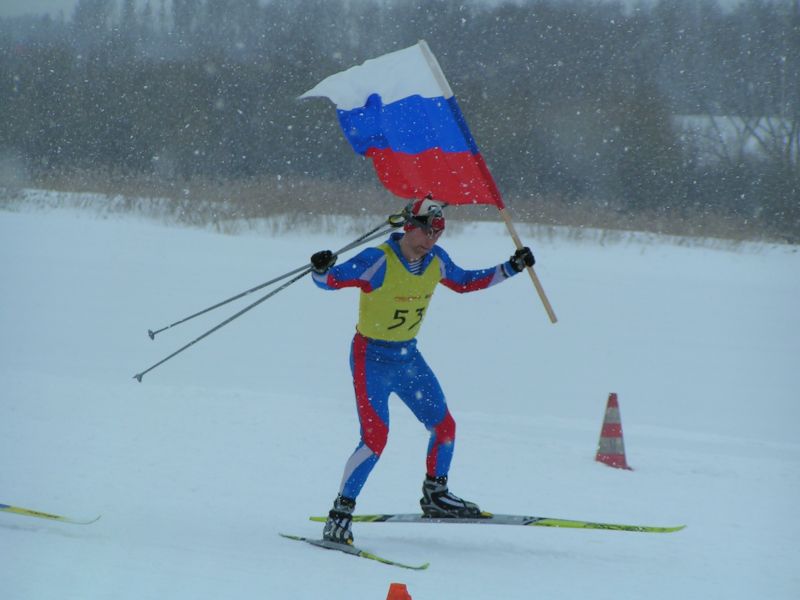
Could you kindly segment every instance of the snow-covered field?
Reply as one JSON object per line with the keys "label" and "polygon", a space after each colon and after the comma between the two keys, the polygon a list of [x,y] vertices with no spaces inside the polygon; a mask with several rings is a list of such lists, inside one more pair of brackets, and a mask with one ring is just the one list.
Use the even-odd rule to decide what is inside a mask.
{"label": "snow-covered field", "polygon": [[[795,248],[747,245],[732,250],[629,237],[611,244],[522,235],[536,251],[539,274],[561,322],[551,326],[526,276],[484,292],[462,296],[439,289],[419,343],[439,376],[460,429],[450,482],[454,491],[496,512],[661,525],[688,524],[682,532],[661,535],[535,528],[370,524],[354,528],[358,545],[401,561],[432,563],[425,572],[411,572],[281,539],[278,532],[317,536],[322,528],[306,518],[327,511],[357,436],[347,354],[357,308],[356,292],[324,293],[302,280],[136,382],[132,377],[245,305],[229,306],[148,339],[147,328],[155,329],[300,265],[316,249],[340,247],[356,236],[345,232],[226,236],[123,217],[99,218],[83,210],[0,212],[0,502],[101,520],[90,526],[60,524],[0,512],[0,596],[5,600],[332,598],[383,600],[391,582],[405,582],[414,600],[560,598],[565,599],[800,598],[800,364],[800,255]],[[359,512],[416,511],[428,434],[395,399],[389,445],[359,500]],[[446,234],[441,243],[463,267],[488,267],[514,250],[502,225],[485,224]],[[630,472],[612,469],[593,461],[608,392],[618,392]]]}

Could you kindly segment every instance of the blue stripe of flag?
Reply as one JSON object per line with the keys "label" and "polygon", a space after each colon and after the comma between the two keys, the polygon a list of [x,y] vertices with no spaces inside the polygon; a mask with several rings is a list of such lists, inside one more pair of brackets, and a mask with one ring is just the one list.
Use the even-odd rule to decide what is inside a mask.
{"label": "blue stripe of flag", "polygon": [[441,148],[445,152],[470,152],[477,155],[478,150],[454,95],[447,99],[443,97],[425,98],[415,95],[384,105],[379,94],[371,94],[365,106],[350,110],[336,110],[344,134],[356,152],[363,155],[369,148],[384,149],[389,148],[396,152],[417,154],[435,147]]}

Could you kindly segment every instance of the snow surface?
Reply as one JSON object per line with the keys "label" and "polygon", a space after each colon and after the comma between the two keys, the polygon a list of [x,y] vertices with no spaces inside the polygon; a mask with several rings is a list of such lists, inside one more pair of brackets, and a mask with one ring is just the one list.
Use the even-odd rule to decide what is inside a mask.
{"label": "snow surface", "polygon": [[[357,308],[356,291],[323,292],[302,280],[144,377],[140,385],[131,377],[246,305],[244,300],[148,339],[147,328],[158,328],[299,265],[316,249],[341,247],[355,236],[346,232],[229,236],[162,225],[133,217],[100,218],[84,211],[0,211],[0,410],[0,502],[81,517],[103,516],[95,525],[75,526],[0,513],[0,595],[4,600],[334,598],[383,600],[391,582],[406,582],[413,599],[644,598],[797,599],[800,595],[800,439],[800,368],[800,253],[792,247],[744,245],[732,250],[631,237],[611,243],[522,236],[536,251],[540,276],[560,321],[551,326],[529,280],[523,276],[480,294],[460,295],[438,290],[419,343],[442,383],[460,429],[451,476],[452,490],[496,512],[686,527],[681,533],[655,534],[474,526],[365,524],[354,527],[358,545],[401,561],[432,563],[426,572],[411,572],[283,540],[277,532],[316,536],[322,528],[306,518],[328,510],[357,434],[347,355]],[[417,510],[427,433],[395,398],[389,445],[359,500],[359,512],[408,512]],[[499,263],[513,249],[502,225],[484,224],[448,232],[440,243],[466,268]],[[608,394],[618,392],[630,472],[610,468],[593,461]]]}

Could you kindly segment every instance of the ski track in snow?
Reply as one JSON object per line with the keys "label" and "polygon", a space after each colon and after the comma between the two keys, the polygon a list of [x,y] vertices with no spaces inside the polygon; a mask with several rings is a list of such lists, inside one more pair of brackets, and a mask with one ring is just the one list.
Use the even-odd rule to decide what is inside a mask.
{"label": "ski track in snow", "polygon": [[[800,597],[799,445],[800,253],[789,247],[744,244],[734,251],[631,238],[609,244],[523,237],[537,253],[537,270],[560,321],[552,326],[525,275],[483,293],[459,296],[442,287],[435,294],[419,345],[440,379],[459,426],[451,477],[453,491],[495,512],[659,525],[688,524],[684,531],[664,535],[537,528],[372,524],[355,525],[358,546],[407,563],[432,562],[427,572],[411,572],[286,541],[277,532],[317,536],[322,527],[306,518],[328,510],[357,433],[347,356],[358,304],[354,290],[327,293],[302,280],[144,377],[141,385],[130,378],[260,296],[252,296],[149,339],[146,333],[304,263],[315,249],[340,247],[356,235],[312,233],[227,236],[122,217],[98,218],[82,211],[0,212],[0,390],[0,502],[81,517],[103,516],[95,525],[75,526],[0,513],[0,595],[4,600],[288,598],[385,598],[390,582],[405,581],[414,600],[457,598],[661,598],[792,599]],[[390,442],[359,500],[358,512],[408,512],[417,510],[428,434],[397,399],[392,400]],[[444,235],[441,244],[464,267],[487,267],[506,258],[514,248],[501,224],[482,224]],[[630,472],[612,469],[593,461],[608,392],[618,392]]]}

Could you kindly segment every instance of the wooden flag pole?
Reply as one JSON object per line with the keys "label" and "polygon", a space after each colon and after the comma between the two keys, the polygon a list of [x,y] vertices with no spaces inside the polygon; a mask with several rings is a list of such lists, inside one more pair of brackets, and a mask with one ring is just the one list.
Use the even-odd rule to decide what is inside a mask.
{"label": "wooden flag pole", "polygon": [[[505,208],[495,182],[485,163],[480,159],[478,163],[479,168],[492,189],[496,204],[503,218],[517,249],[522,249],[523,245]],[[453,92],[439,64],[425,40],[420,40],[418,44],[444,97],[449,98],[453,96]],[[538,278],[532,267],[526,267],[528,272],[552,324],[557,323],[557,318]],[[465,121],[462,125],[469,136],[468,128]]]}
{"label": "wooden flag pole", "polygon": [[[550,320],[554,325],[557,321],[557,318],[546,294],[533,268],[529,266],[526,269],[542,302]],[[518,250],[524,247],[517,233],[514,225],[508,212],[505,208],[499,208],[499,211]]]}

